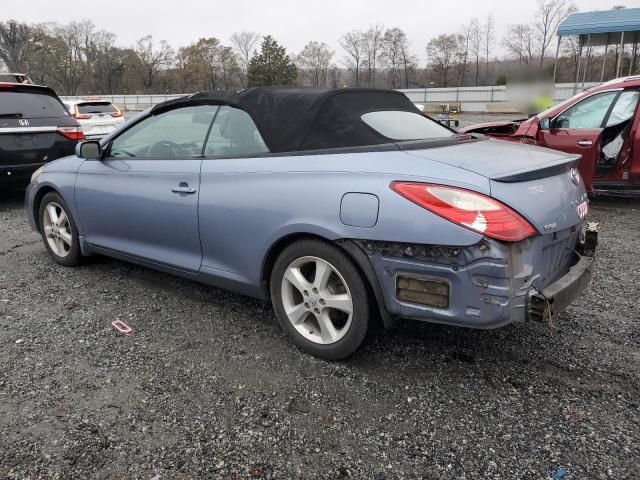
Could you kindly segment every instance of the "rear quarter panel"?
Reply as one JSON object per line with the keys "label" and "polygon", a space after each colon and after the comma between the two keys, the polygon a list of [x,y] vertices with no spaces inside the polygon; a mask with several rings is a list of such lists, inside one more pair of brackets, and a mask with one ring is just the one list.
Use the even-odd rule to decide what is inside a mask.
{"label": "rear quarter panel", "polygon": [[[253,281],[259,280],[263,260],[272,245],[288,235],[299,233],[309,233],[331,240],[346,238],[461,246],[475,244],[482,238],[479,234],[455,225],[405,199],[391,190],[389,186],[394,179],[453,184],[489,193],[489,181],[484,177],[446,165],[410,156],[400,152],[370,152],[351,154],[270,157],[239,159],[212,159],[203,161],[199,208],[200,233],[203,251],[203,268],[238,274]],[[340,207],[343,196],[350,192],[369,193],[380,199],[377,222],[370,228],[345,225],[340,218]]]}

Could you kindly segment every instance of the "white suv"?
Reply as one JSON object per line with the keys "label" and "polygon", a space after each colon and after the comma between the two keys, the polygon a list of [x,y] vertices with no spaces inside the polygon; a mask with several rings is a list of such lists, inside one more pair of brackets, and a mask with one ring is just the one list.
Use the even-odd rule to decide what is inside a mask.
{"label": "white suv", "polygon": [[81,100],[63,100],[72,116],[77,119],[80,124],[87,139],[97,139],[105,136],[125,121],[124,116],[117,107],[110,102],[96,98],[89,97]]}

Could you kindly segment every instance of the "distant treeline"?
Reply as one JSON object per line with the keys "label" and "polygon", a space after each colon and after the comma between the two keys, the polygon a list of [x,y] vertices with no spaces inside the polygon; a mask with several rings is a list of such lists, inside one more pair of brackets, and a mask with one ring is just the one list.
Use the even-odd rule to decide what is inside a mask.
{"label": "distant treeline", "polygon": [[[230,90],[256,85],[292,84],[316,86],[369,86],[393,88],[494,85],[501,84],[525,71],[535,70],[541,75],[549,75],[553,68],[551,58],[555,53],[555,34],[558,24],[576,9],[572,0],[537,0],[537,12],[532,23],[510,25],[503,39],[495,39],[495,23],[491,13],[482,21],[473,17],[456,33],[444,33],[433,37],[420,46],[412,45],[404,31],[396,27],[388,28],[378,25],[345,33],[339,40],[342,51],[338,55],[323,41],[310,41],[299,53],[289,52],[272,37],[244,31],[235,33],[225,42],[215,37],[201,38],[189,45],[176,48],[146,35],[129,47],[118,46],[115,33],[97,29],[91,21],[72,22],[64,25],[55,23],[29,24],[12,21],[0,22],[0,69],[28,74],[36,83],[49,85],[64,95],[121,93],[128,94],[190,92],[215,89]],[[578,48],[577,39],[567,38],[563,42],[558,70],[558,81],[574,80]],[[599,80],[603,56],[594,55],[587,79]],[[419,65],[416,48],[427,52],[427,64]],[[504,55],[501,59],[493,53],[499,44],[503,47]],[[629,64],[632,55],[627,55],[624,61]],[[609,61],[609,70],[614,68],[614,61]],[[610,55],[618,54],[612,47]]]}

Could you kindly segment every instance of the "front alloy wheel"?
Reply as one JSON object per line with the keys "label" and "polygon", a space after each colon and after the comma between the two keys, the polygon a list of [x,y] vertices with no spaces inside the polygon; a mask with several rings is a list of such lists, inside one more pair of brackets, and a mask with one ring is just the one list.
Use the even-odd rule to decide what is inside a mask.
{"label": "front alloy wheel", "polygon": [[279,321],[282,327],[296,344],[304,350],[316,356],[331,360],[342,359],[352,354],[362,343],[368,328],[369,306],[369,297],[365,282],[350,258],[339,247],[317,240],[302,240],[287,247],[276,260],[271,277],[271,298]]}
{"label": "front alloy wheel", "polygon": [[68,208],[61,196],[54,192],[50,192],[45,194],[40,203],[39,210],[40,230],[46,248],[53,259],[58,263],[67,266],[75,266],[80,262],[81,258],[77,228]]}
{"label": "front alloy wheel", "polygon": [[72,237],[71,226],[67,215],[63,208],[55,202],[49,202],[45,208],[42,222],[43,226],[44,235],[49,246],[53,253],[59,257],[67,257],[71,251],[72,243]]}

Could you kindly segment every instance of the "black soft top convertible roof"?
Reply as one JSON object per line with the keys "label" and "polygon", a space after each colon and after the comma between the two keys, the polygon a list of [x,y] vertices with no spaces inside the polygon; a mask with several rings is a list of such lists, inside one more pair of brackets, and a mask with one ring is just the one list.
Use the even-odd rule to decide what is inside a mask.
{"label": "black soft top convertible roof", "polygon": [[257,87],[239,91],[235,93],[203,92],[161,103],[152,108],[151,115],[176,108],[201,105],[226,105],[240,109],[248,113],[254,121],[270,151],[275,153],[334,148],[342,148],[391,143],[395,141],[385,137],[362,121],[361,115],[371,111],[389,110],[404,111],[422,114],[403,93],[391,90],[354,88],[346,89],[336,89],[297,87]]}

